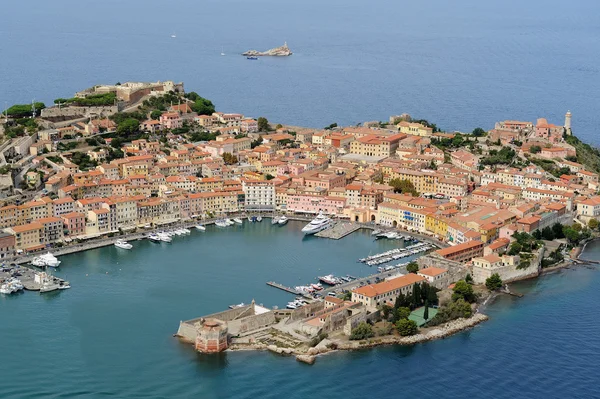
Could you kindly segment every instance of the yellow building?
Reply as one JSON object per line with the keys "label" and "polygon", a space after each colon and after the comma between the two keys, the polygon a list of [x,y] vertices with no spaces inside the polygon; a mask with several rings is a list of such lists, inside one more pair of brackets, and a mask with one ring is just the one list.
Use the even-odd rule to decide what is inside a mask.
{"label": "yellow building", "polygon": [[426,214],[425,221],[425,226],[426,230],[440,237],[445,238],[447,234],[448,228],[448,223],[445,217],[443,217],[434,213]]}
{"label": "yellow building", "polygon": [[426,137],[427,136],[432,136],[433,132],[433,129],[425,126],[419,123],[414,123],[403,121],[399,123],[398,122],[397,126],[400,132],[404,134],[408,134],[413,135]]}
{"label": "yellow building", "polygon": [[7,232],[15,236],[15,250],[31,251],[43,249],[44,245],[42,241],[44,234],[44,228],[42,224],[37,222],[15,226],[7,229]]}

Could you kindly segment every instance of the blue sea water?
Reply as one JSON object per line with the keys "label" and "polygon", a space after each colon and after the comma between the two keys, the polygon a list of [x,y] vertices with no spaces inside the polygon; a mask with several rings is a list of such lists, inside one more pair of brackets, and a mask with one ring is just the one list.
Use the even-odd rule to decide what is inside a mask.
{"label": "blue sea water", "polygon": [[[596,131],[599,121],[600,2],[593,0],[491,0],[367,1],[347,0],[203,0],[179,0],[171,3],[163,0],[43,1],[6,1],[1,5],[0,44],[0,103],[30,102],[33,98],[48,103],[100,82],[111,84],[119,81],[182,80],[188,90],[194,90],[213,100],[219,109],[266,117],[272,121],[320,128],[334,122],[347,125],[372,120],[387,120],[389,115],[405,112],[428,119],[449,130],[471,131],[476,126],[491,128],[495,121],[507,119],[532,120],[546,116],[551,123],[563,124],[565,111],[572,110],[574,132],[587,141],[600,144]],[[286,40],[295,54],[287,58],[267,58],[251,62],[237,54],[252,48],[262,50],[281,45]],[[222,47],[227,56],[220,56]]]}
{"label": "blue sea water", "polygon": [[[31,292],[0,298],[0,353],[4,363],[0,371],[0,398],[68,397],[171,398],[303,398],[316,395],[329,398],[378,397],[460,397],[529,398],[600,397],[596,381],[600,358],[598,291],[600,280],[597,267],[579,267],[515,285],[513,289],[526,295],[520,299],[501,296],[485,310],[491,319],[473,329],[440,341],[406,347],[384,347],[371,350],[335,353],[320,357],[311,367],[294,360],[264,352],[236,352],[210,356],[200,354],[171,336],[180,321],[223,309],[230,304],[253,299],[268,306],[285,304],[292,297],[265,284],[268,279],[291,285],[308,282],[323,273],[366,275],[374,270],[356,262],[356,258],[389,249],[394,242],[373,241],[368,232],[357,232],[339,241],[302,237],[298,221],[279,228],[266,222],[223,230],[212,227],[205,233],[194,232],[190,237],[176,237],[171,245],[135,241],[132,252],[110,247],[62,257],[63,263],[58,274],[72,282],[72,290],[41,295]],[[600,259],[600,243],[591,243],[585,253],[588,258]]]}

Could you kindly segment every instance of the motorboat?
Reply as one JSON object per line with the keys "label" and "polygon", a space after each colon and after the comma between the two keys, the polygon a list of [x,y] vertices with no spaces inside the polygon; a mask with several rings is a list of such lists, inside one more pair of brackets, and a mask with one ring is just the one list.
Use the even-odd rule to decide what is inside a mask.
{"label": "motorboat", "polygon": [[179,236],[184,234],[184,232],[182,230],[178,229],[173,231],[174,234]]}
{"label": "motorboat", "polygon": [[24,289],[24,285],[22,284],[20,280],[13,277],[14,278],[9,279],[7,283],[13,288],[14,292],[20,291]]}
{"label": "motorboat", "polygon": [[162,242],[166,242],[168,243],[172,242],[172,238],[167,234],[163,232],[159,232],[161,233],[158,233],[159,240]]}
{"label": "motorboat", "polygon": [[311,235],[331,227],[332,223],[332,220],[323,214],[322,210],[315,219],[314,219],[308,224],[302,228],[302,232],[306,235]]}
{"label": "motorboat", "polygon": [[256,56],[247,56],[246,59],[249,60],[258,60],[258,57]]}
{"label": "motorboat", "polygon": [[315,289],[313,290],[319,291],[323,289],[323,286],[319,283],[315,284],[311,284],[311,288]]}
{"label": "motorboat", "polygon": [[55,268],[60,266],[61,261],[59,260],[53,255],[49,252],[48,253],[41,255],[37,257],[32,260],[32,264],[35,266],[42,267],[51,267]]}
{"label": "motorboat", "polygon": [[278,223],[280,225],[285,225],[288,221],[289,219],[284,215],[279,218]]}
{"label": "motorboat", "polygon": [[276,216],[273,216],[271,220],[271,224],[273,225],[278,224],[280,218]]}
{"label": "motorboat", "polygon": [[295,301],[293,302],[288,302],[288,305],[287,303],[286,308],[291,309],[292,309],[292,310],[297,308],[296,303],[295,305]]}
{"label": "motorboat", "polygon": [[243,302],[242,303],[231,305],[229,305],[229,308],[232,309],[240,308],[246,306]]}
{"label": "motorboat", "polygon": [[254,221],[252,217],[253,216],[248,216],[247,218],[249,222],[253,222]]}
{"label": "motorboat", "polygon": [[191,231],[190,230],[186,228],[183,228],[181,229],[185,235],[191,234]]}
{"label": "motorboat", "polygon": [[228,218],[224,220],[227,225],[230,226],[236,224],[230,219]]}
{"label": "motorboat", "polygon": [[206,231],[206,227],[202,225],[196,225],[195,228],[200,231]]}
{"label": "motorboat", "polygon": [[157,233],[151,233],[148,237],[149,240],[153,242],[160,242],[161,240]]}
{"label": "motorboat", "polygon": [[119,248],[128,250],[132,249],[133,246],[129,243],[126,241],[118,239],[113,245]]}
{"label": "motorboat", "polygon": [[60,283],[58,288],[59,290],[63,290],[70,289],[71,287],[69,282],[65,281]]}
{"label": "motorboat", "polygon": [[218,227],[228,227],[229,225],[227,224],[225,220],[220,219],[220,220],[215,221],[215,225]]}
{"label": "motorboat", "polygon": [[383,232],[380,230],[373,230],[371,233],[372,236],[376,236],[381,233]]}
{"label": "motorboat", "polygon": [[243,224],[243,220],[240,218],[237,217],[233,219],[233,222],[237,224]]}
{"label": "motorboat", "polygon": [[258,222],[262,222],[262,215],[261,217],[260,215],[256,217],[256,221]]}
{"label": "motorboat", "polygon": [[0,294],[10,295],[11,294],[16,291],[15,290],[14,287],[7,283],[0,285]]}

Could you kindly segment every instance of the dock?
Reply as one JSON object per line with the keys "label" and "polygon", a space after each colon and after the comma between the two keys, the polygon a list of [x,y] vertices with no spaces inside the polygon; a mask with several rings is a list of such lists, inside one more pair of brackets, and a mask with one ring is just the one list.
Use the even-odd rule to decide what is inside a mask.
{"label": "dock", "polygon": [[[24,266],[20,266],[18,267],[9,267],[4,269],[10,269],[10,271],[4,271],[0,272],[0,281],[4,281],[13,276],[19,280],[20,280],[24,287],[24,290],[31,291],[39,291],[42,287],[40,283],[35,282],[35,275],[37,271],[32,268]],[[61,285],[65,283],[64,280],[55,276],[50,276],[54,284]]]}
{"label": "dock", "polygon": [[266,284],[272,287],[277,288],[279,289],[295,295],[299,295],[299,292],[296,290],[290,287],[271,281],[270,281],[266,283]]}
{"label": "dock", "polygon": [[349,222],[338,222],[333,227],[322,231],[315,234],[315,236],[323,238],[328,238],[338,240],[362,228],[362,226],[358,224]]}

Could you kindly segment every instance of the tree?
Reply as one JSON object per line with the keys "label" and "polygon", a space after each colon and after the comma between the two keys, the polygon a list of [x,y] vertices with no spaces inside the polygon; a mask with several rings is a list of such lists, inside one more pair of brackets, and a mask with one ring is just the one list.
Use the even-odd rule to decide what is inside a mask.
{"label": "tree", "polygon": [[396,322],[396,328],[398,332],[401,336],[410,336],[416,334],[418,330],[417,325],[415,321],[406,319],[403,319]]}
{"label": "tree", "polygon": [[271,180],[275,178],[276,177],[270,174],[265,174],[267,175],[265,177],[267,181]]}
{"label": "tree", "polygon": [[407,272],[415,274],[418,272],[419,268],[418,263],[414,261],[412,261],[406,266]]}
{"label": "tree", "polygon": [[469,284],[473,284],[474,281],[473,280],[472,276],[469,274],[471,273],[467,273],[466,277],[465,278],[465,282],[467,282]]}
{"label": "tree", "polygon": [[536,229],[532,234],[532,235],[535,239],[540,240],[542,239],[542,234],[539,229]]}
{"label": "tree", "polygon": [[253,149],[258,146],[262,144],[263,140],[262,136],[259,136],[257,139],[251,142],[251,149]]}
{"label": "tree", "polygon": [[118,126],[116,130],[117,134],[121,135],[126,136],[133,134],[139,131],[139,121],[136,119],[132,118],[128,118],[118,124]]}
{"label": "tree", "polygon": [[276,129],[280,129],[284,127],[283,126],[282,124],[277,124],[276,127]]}
{"label": "tree", "polygon": [[269,123],[267,119],[263,117],[259,117],[257,121],[259,131],[266,132],[270,130],[270,128]]}
{"label": "tree", "polygon": [[234,155],[228,152],[224,152],[222,155],[222,157],[226,165],[233,165],[237,163],[238,162],[238,158]]}
{"label": "tree", "polygon": [[530,147],[529,151],[531,154],[535,154],[541,152],[541,147],[537,145],[534,145]]}
{"label": "tree", "polygon": [[502,287],[503,283],[498,273],[493,273],[490,277],[486,279],[485,284],[489,291],[494,291]]}
{"label": "tree", "polygon": [[513,255],[518,255],[522,250],[522,246],[517,242],[513,242],[510,246],[509,248],[508,255],[515,256]]}
{"label": "tree", "polygon": [[407,319],[411,312],[409,308],[407,307],[401,307],[394,309],[392,312],[392,322],[396,322],[400,320]]}
{"label": "tree", "polygon": [[544,240],[548,240],[549,241],[554,240],[555,237],[552,228],[551,228],[547,226],[547,227],[544,228],[541,233]]}
{"label": "tree", "polygon": [[593,230],[598,229],[598,228],[600,224],[597,219],[590,219],[588,223],[588,227]]}
{"label": "tree", "polygon": [[423,318],[426,320],[430,319],[429,318],[429,305],[427,301],[426,301],[424,306],[425,306],[424,314]]}
{"label": "tree", "polygon": [[190,106],[192,110],[200,115],[212,115],[215,111],[215,106],[211,101],[200,96],[194,92],[189,93],[187,98],[195,102]]}
{"label": "tree", "polygon": [[350,291],[346,291],[348,292],[344,292],[344,293],[340,298],[345,301],[350,301],[352,297],[352,292]]}
{"label": "tree", "polygon": [[[8,114],[8,116],[15,118],[28,118],[32,116],[33,110],[32,104],[15,104],[6,110],[3,114]],[[45,108],[45,104],[41,102],[35,102],[34,104],[36,116],[40,116],[41,110]]]}
{"label": "tree", "polygon": [[413,195],[414,196],[418,196],[418,193],[415,188],[413,184],[410,180],[402,179],[392,179],[388,184],[394,188],[394,192],[399,193],[408,193]]}
{"label": "tree", "polygon": [[563,231],[563,226],[562,224],[557,222],[552,227],[553,233],[554,231],[555,238],[560,239],[565,237]]}
{"label": "tree", "polygon": [[150,115],[151,119],[155,120],[159,119],[162,114],[162,112],[158,110],[153,110]]}
{"label": "tree", "polygon": [[476,301],[476,295],[474,294],[473,287],[467,283],[463,280],[459,280],[455,285],[453,289],[452,300],[455,301],[459,299],[463,299],[467,302],[471,303]]}
{"label": "tree", "polygon": [[480,137],[485,135],[485,130],[479,127],[477,127],[472,131],[472,135],[476,137]]}
{"label": "tree", "polygon": [[350,340],[362,340],[368,338],[370,338],[374,336],[373,327],[365,322],[361,322],[360,324],[351,331]]}
{"label": "tree", "polygon": [[386,304],[382,304],[380,308],[382,316],[382,317],[384,320],[388,320],[392,311],[394,311],[394,308]]}
{"label": "tree", "polygon": [[434,326],[459,318],[468,318],[472,316],[472,309],[469,303],[465,302],[463,299],[459,299],[454,302],[450,302],[448,305],[438,309],[438,313],[428,322],[428,326]]}

